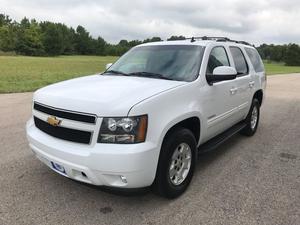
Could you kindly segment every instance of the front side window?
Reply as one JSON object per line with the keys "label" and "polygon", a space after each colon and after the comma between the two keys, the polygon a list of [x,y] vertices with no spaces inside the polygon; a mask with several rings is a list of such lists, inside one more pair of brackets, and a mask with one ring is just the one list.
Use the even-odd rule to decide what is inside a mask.
{"label": "front side window", "polygon": [[232,55],[236,70],[238,75],[244,75],[248,74],[248,66],[246,61],[244,55],[239,47],[230,47],[230,51]]}
{"label": "front side window", "polygon": [[124,55],[105,72],[105,74],[121,72],[124,75],[131,76],[135,76],[153,78],[160,78],[172,80],[185,81],[194,81],[198,76],[204,48],[205,47],[193,45],[157,45],[153,46],[141,46],[132,49]]}
{"label": "front side window", "polygon": [[250,59],[251,62],[254,68],[255,72],[263,72],[264,70],[264,66],[262,62],[261,58],[258,53],[256,49],[249,48],[245,48],[245,50]]}
{"label": "front side window", "polygon": [[208,75],[212,75],[215,68],[219,66],[227,66],[231,65],[229,63],[228,57],[226,51],[224,47],[218,46],[219,47],[214,47],[211,52],[209,58],[208,64],[207,66],[207,70],[206,74]]}

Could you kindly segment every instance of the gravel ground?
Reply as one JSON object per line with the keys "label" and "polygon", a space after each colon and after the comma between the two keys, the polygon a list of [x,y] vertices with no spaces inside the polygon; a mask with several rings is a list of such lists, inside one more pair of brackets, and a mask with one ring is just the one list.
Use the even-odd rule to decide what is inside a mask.
{"label": "gravel ground", "polygon": [[112,193],[101,188],[88,186],[65,178],[50,170],[35,158],[28,146],[25,134],[25,124],[30,115],[32,93],[0,95],[0,218],[0,225],[25,224],[31,225],[54,224],[115,224],[146,224],[150,225],[159,224],[224,224],[228,225],[241,224],[271,224],[294,225],[300,225],[300,73],[289,75],[279,75],[268,77],[267,96],[262,109],[260,125],[255,136],[250,138],[237,135],[214,151],[201,156],[191,186],[183,196],[174,200],[167,200],[159,197],[148,191],[133,194],[129,196]]}

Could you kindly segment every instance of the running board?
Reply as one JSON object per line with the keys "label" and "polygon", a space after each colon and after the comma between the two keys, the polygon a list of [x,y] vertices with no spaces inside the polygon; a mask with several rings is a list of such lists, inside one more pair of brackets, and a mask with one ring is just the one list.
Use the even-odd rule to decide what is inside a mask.
{"label": "running board", "polygon": [[198,147],[198,153],[204,153],[213,150],[219,146],[224,142],[230,138],[244,128],[246,125],[244,121],[242,121],[235,125],[230,128],[222,133],[211,139]]}

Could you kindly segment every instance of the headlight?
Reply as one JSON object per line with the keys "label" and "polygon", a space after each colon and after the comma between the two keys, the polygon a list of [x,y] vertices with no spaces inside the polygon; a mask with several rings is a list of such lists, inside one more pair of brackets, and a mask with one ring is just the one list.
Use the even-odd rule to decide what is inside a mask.
{"label": "headlight", "polygon": [[127,117],[103,118],[97,143],[119,143],[123,144],[136,143],[140,143],[145,141],[147,128],[147,124],[148,120],[147,115],[142,115],[144,116]]}

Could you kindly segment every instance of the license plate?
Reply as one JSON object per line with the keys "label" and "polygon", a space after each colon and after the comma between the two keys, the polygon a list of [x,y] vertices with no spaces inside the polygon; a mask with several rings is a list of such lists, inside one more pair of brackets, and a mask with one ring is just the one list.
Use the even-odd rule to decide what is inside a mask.
{"label": "license plate", "polygon": [[66,174],[65,168],[61,165],[57,163],[53,162],[51,162],[52,168],[57,171],[61,173]]}

